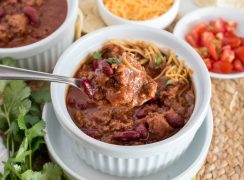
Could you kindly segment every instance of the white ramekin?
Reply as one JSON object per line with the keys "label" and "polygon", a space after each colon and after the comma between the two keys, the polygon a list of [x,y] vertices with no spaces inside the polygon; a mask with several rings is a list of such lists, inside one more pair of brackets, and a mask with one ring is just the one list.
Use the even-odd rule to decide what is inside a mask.
{"label": "white ramekin", "polygon": [[168,139],[152,144],[136,146],[122,146],[105,143],[92,138],[83,133],[75,124],[72,120],[67,110],[65,100],[68,85],[51,83],[51,95],[54,108],[57,118],[67,134],[74,140],[74,145],[67,148],[73,148],[77,152],[78,156],[91,166],[103,172],[113,175],[129,177],[135,177],[144,176],[153,173],[175,161],[186,149],[191,142],[196,132],[202,123],[208,110],[211,93],[211,86],[209,74],[205,65],[201,60],[200,56],[184,41],[178,39],[168,32],[159,29],[137,25],[119,25],[105,28],[89,34],[76,41],[72,46],[68,48],[60,58],[54,69],[54,74],[69,76],[73,76],[76,71],[87,55],[95,51],[101,47],[104,42],[111,39],[120,39],[143,40],[153,42],[158,46],[171,48],[180,58],[185,59],[187,65],[194,70],[194,83],[196,91],[196,102],[194,111],[188,123],[177,133]]}
{"label": "white ramekin", "polygon": [[102,18],[107,25],[116,25],[123,24],[132,25],[136,25],[136,24],[149,26],[157,28],[161,28],[163,29],[165,28],[172,23],[176,16],[179,10],[180,4],[180,0],[175,0],[174,4],[172,6],[167,12],[160,16],[156,18],[145,20],[140,21],[132,20],[128,20],[115,15],[111,12],[108,9],[108,8],[104,5],[103,0],[97,0],[97,1],[99,12]]}
{"label": "white ramekin", "polygon": [[[237,34],[241,36],[244,36],[244,11],[228,8],[212,7],[209,7],[205,8],[201,8],[191,12],[186,15],[182,18],[180,20],[175,26],[173,34],[180,38],[185,40],[185,37],[188,32],[198,23],[202,22],[207,23],[212,20],[217,20],[218,18],[222,18],[229,21],[234,21],[238,23]],[[231,79],[244,77],[244,72],[225,74],[210,72],[210,76],[214,78],[225,79]]]}
{"label": "white ramekin", "polygon": [[52,71],[58,59],[65,49],[70,45],[71,45],[74,39],[75,25],[76,20],[78,15],[78,0],[67,0],[68,6],[68,13],[66,18],[63,24],[53,33],[47,37],[35,43],[26,46],[14,48],[0,48],[0,58],[7,57],[11,57],[15,59],[18,66],[22,68],[48,72]]}

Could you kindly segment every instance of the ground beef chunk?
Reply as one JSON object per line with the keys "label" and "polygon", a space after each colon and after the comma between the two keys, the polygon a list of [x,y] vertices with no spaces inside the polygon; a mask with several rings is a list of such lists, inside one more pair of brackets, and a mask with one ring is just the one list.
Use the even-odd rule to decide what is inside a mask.
{"label": "ground beef chunk", "polygon": [[129,104],[132,107],[138,106],[149,100],[155,96],[157,88],[157,83],[150,78],[146,73],[145,70],[140,71],[142,72],[137,72],[130,69],[126,66],[124,65],[120,65],[115,71],[115,75],[114,77],[118,84],[119,84],[119,88],[112,86],[108,87],[107,94],[106,92],[106,97],[110,103],[114,106]]}
{"label": "ground beef chunk", "polygon": [[146,121],[149,127],[149,132],[156,135],[160,138],[167,136],[169,134],[175,130],[171,127],[162,114],[156,113],[151,113],[145,117],[145,121]]}
{"label": "ground beef chunk", "polygon": [[7,41],[9,37],[8,38],[7,27],[3,25],[0,25],[0,41]]}
{"label": "ground beef chunk", "polygon": [[27,17],[23,14],[17,14],[13,15],[8,15],[6,16],[6,20],[7,20],[10,27],[12,31],[13,32],[17,34],[22,34],[26,32],[26,28],[27,28],[28,21]]}
{"label": "ground beef chunk", "polygon": [[7,3],[11,4],[15,4],[19,1],[17,0],[6,0],[7,2]]}
{"label": "ground beef chunk", "polygon": [[41,6],[43,4],[44,0],[21,0],[26,4],[32,6],[36,6],[34,5]]}

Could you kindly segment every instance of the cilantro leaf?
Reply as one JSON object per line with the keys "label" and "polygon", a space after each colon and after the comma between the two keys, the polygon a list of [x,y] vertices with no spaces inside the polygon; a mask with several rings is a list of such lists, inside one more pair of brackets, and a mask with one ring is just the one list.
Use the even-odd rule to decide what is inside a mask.
{"label": "cilantro leaf", "polygon": [[171,79],[169,79],[168,81],[167,79],[166,86],[174,84],[174,81]]}
{"label": "cilantro leaf", "polygon": [[[9,57],[4,58],[0,59],[0,64],[8,66],[14,66],[15,67],[16,66],[16,62],[11,58]],[[6,86],[10,81],[8,80],[0,80],[0,92],[4,92],[3,91]]]}
{"label": "cilantro leaf", "polygon": [[8,66],[11,66],[16,67],[16,62],[13,58],[9,57],[5,57],[5,58],[0,59],[0,64]]}
{"label": "cilantro leaf", "polygon": [[107,62],[111,64],[114,63],[118,65],[122,64],[121,63],[121,61],[117,58],[109,58],[108,57]]}
{"label": "cilantro leaf", "polygon": [[19,111],[19,107],[24,107],[28,112],[31,106],[31,102],[28,98],[30,95],[30,88],[25,85],[24,81],[12,81],[8,84],[10,85],[6,87],[3,93],[3,98],[5,109],[7,109],[7,112],[14,116],[16,118],[18,117]]}
{"label": "cilantro leaf", "polygon": [[101,53],[97,52],[94,52],[93,54],[93,58],[96,59],[101,59],[102,57]]}
{"label": "cilantro leaf", "polygon": [[15,162],[23,162],[25,161],[25,157],[31,153],[31,151],[27,151],[28,147],[28,139],[26,138],[25,137],[21,144],[17,153],[16,157],[14,158],[15,160]]}
{"label": "cilantro leaf", "polygon": [[50,102],[51,100],[50,90],[50,86],[51,85],[47,84],[46,85],[42,87],[42,88],[37,91],[31,93],[31,97],[35,100],[34,101],[40,104],[46,102]]}
{"label": "cilantro leaf", "polygon": [[162,60],[161,56],[159,55],[157,55],[156,59],[156,63],[157,65],[161,64]]}
{"label": "cilantro leaf", "polygon": [[52,163],[46,163],[44,166],[42,171],[40,172],[33,172],[32,170],[28,170],[22,174],[21,175],[22,179],[25,180],[51,180],[55,179],[56,180],[60,180],[62,176],[62,171],[59,166],[56,165]]}
{"label": "cilantro leaf", "polygon": [[21,107],[19,109],[20,113],[17,120],[19,128],[22,130],[26,130],[27,128],[25,122],[25,116],[27,112],[25,108]]}
{"label": "cilantro leaf", "polygon": [[44,127],[45,129],[45,122],[43,121],[39,121],[39,122],[29,129],[27,130],[26,135],[29,140],[29,141],[35,138],[36,137],[43,137],[45,134]]}

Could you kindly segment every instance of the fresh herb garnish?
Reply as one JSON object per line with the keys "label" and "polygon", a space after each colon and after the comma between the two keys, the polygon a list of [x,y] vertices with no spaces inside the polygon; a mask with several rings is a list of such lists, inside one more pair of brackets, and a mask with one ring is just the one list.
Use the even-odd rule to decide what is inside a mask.
{"label": "fresh herb garnish", "polygon": [[109,58],[108,57],[107,62],[111,64],[116,63],[114,64],[120,65],[121,63],[121,61],[117,58],[116,58],[112,57],[114,58]]}
{"label": "fresh herb garnish", "polygon": [[156,58],[156,64],[159,65],[162,63],[162,59],[160,54],[158,54]]}
{"label": "fresh herb garnish", "polygon": [[157,54],[156,59],[156,64],[159,65],[165,60],[165,55],[160,53],[161,54]]}
{"label": "fresh herb garnish", "polygon": [[101,59],[102,57],[101,53],[97,52],[94,52],[93,55],[93,59]]}
{"label": "fresh herb garnish", "polygon": [[168,81],[167,79],[166,86],[174,84],[174,81],[171,79],[169,79]]}
{"label": "fresh herb garnish", "polygon": [[[31,89],[24,81],[0,81],[1,89],[0,93],[3,99],[3,103],[0,104],[0,132],[4,133],[3,140],[9,152],[9,159],[4,164],[4,171],[2,175],[0,172],[0,179],[5,180],[11,179],[16,180],[29,180],[36,179],[40,180],[49,179],[64,179],[65,177],[60,167],[54,163],[50,162],[50,161],[44,139],[45,131],[45,123],[41,118],[41,108],[44,102],[50,101],[49,85],[45,86],[38,91],[34,92]],[[15,65],[9,61],[12,60],[4,58],[4,60],[0,60],[0,64],[9,65]]]}

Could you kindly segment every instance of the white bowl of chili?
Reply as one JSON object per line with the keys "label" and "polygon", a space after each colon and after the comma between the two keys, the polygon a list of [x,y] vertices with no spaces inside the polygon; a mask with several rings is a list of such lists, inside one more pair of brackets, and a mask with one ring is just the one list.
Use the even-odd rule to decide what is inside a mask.
{"label": "white bowl of chili", "polygon": [[[181,155],[187,148],[193,139],[197,131],[201,125],[206,115],[210,101],[211,91],[211,84],[209,75],[207,69],[198,54],[186,43],[182,40],[178,39],[168,32],[149,27],[137,25],[119,25],[105,28],[89,34],[81,38],[65,51],[56,65],[53,73],[58,75],[73,76],[84,60],[90,53],[97,50],[107,41],[113,39],[123,39],[131,37],[135,40],[149,41],[155,43],[159,48],[166,47],[172,49],[181,59],[185,59],[186,65],[194,71],[193,82],[195,89],[195,106],[188,122],[177,133],[170,137],[155,143],[141,145],[125,146],[106,143],[95,139],[83,133],[73,121],[67,109],[66,98],[68,85],[51,83],[51,95],[54,108],[57,118],[67,134],[74,142],[72,147],[79,156],[82,159],[89,165],[96,169],[108,174],[127,177],[137,177],[149,175],[167,166],[172,163],[181,156]],[[72,63],[69,62],[72,58]],[[197,60],[192,62],[192,59]]]}
{"label": "white bowl of chili", "polygon": [[[99,12],[102,18],[107,25],[113,25],[126,24],[131,25],[136,24],[149,26],[157,28],[165,28],[172,23],[176,16],[179,10],[180,2],[180,0],[168,1],[162,1],[161,3],[172,3],[172,5],[165,10],[163,5],[156,5],[157,2],[155,0],[155,5],[149,4],[146,5],[148,6],[140,6],[139,2],[131,2],[134,4],[129,5],[128,3],[128,7],[125,7],[121,8],[122,6],[111,7],[112,8],[118,8],[117,10],[127,11],[127,13],[130,13],[136,15],[134,16],[138,16],[139,12],[139,8],[136,13],[131,13],[132,11],[136,11],[132,8],[130,11],[129,8],[134,7],[137,5],[140,7],[137,8],[147,7],[146,9],[147,11],[151,11],[148,15],[152,14],[161,7],[165,12],[162,12],[161,15],[157,15],[149,18],[143,17],[143,20],[127,19],[114,14],[104,3],[104,0],[97,0],[97,1]],[[115,1],[111,2],[109,0],[106,2],[111,3],[119,3],[119,1]],[[142,12],[143,16],[147,13],[143,12]],[[126,6],[126,3],[122,1],[121,0],[120,3],[125,3]],[[112,4],[107,5],[110,7],[111,5]]]}
{"label": "white bowl of chili", "polygon": [[[175,26],[173,34],[182,39],[186,41],[187,35],[190,43],[189,38],[192,34],[193,31],[198,32],[197,38],[201,42],[205,42],[204,35],[207,35],[206,42],[195,47],[200,54],[203,58],[202,59],[206,64],[209,70],[210,76],[214,78],[226,79],[230,79],[244,77],[244,15],[242,11],[235,9],[228,8],[212,7],[202,8],[189,13],[182,18]],[[210,41],[212,38],[212,43],[222,44],[219,47],[212,44],[211,47],[207,45],[207,41]],[[218,57],[215,57],[216,51]],[[200,50],[204,48],[204,52]],[[206,57],[205,53],[209,54]]]}
{"label": "white bowl of chili", "polygon": [[[60,12],[58,12],[62,14],[54,14],[52,10],[60,1],[55,0],[50,1],[32,1],[29,3],[37,3],[32,6],[28,6],[24,1],[19,2],[9,5],[3,1],[3,12],[5,9],[6,13],[12,13],[16,11],[10,11],[8,12],[8,8],[17,8],[24,7],[20,15],[12,14],[8,15],[16,19],[8,21],[8,24],[2,24],[6,27],[12,30],[17,29],[21,30],[24,29],[28,31],[28,28],[32,28],[31,32],[28,37],[28,41],[24,39],[25,33],[20,37],[15,37],[15,35],[4,44],[0,44],[3,48],[0,48],[0,58],[11,57],[16,60],[17,65],[22,68],[48,72],[52,71],[59,57],[66,48],[71,45],[74,39],[75,25],[78,14],[78,0],[68,1],[64,1],[61,3],[67,3],[67,5],[59,6]],[[33,11],[36,15],[37,14],[43,13],[36,19],[40,20],[33,19]],[[43,7],[39,7],[38,2],[44,3]],[[44,34],[46,33],[50,34],[47,36]],[[15,22],[14,20],[19,21],[21,22]],[[55,21],[51,19],[54,17]],[[7,16],[2,18],[8,18]],[[52,28],[53,25],[56,28]],[[62,20],[59,18],[62,17]],[[60,22],[57,20],[60,19]],[[9,32],[7,29],[7,33]],[[19,42],[16,44],[14,43]],[[22,44],[20,43],[25,42]]]}

